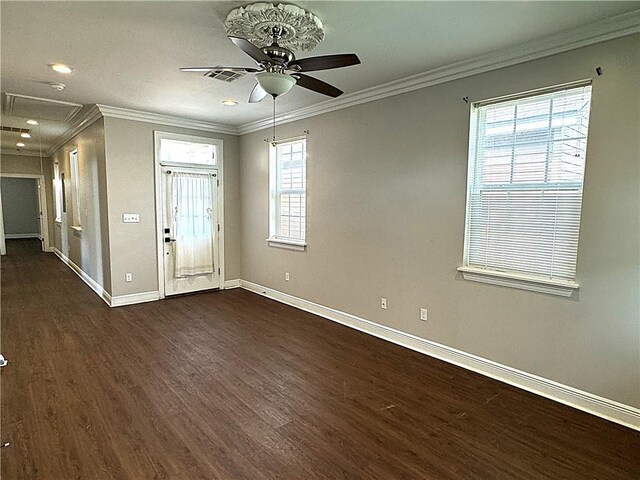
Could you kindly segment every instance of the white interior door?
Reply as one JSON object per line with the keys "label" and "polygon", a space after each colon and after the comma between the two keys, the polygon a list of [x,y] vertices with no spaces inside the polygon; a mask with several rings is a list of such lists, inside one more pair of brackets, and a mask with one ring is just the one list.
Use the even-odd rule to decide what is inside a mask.
{"label": "white interior door", "polygon": [[164,255],[165,296],[211,289],[220,288],[219,237],[219,229],[217,201],[218,182],[216,169],[199,169],[183,167],[162,167],[163,243]]}

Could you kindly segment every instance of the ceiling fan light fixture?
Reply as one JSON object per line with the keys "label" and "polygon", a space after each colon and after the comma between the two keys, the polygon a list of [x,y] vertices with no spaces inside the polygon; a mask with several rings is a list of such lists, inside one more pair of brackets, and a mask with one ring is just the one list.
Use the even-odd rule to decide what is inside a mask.
{"label": "ceiling fan light fixture", "polygon": [[255,75],[260,87],[269,94],[275,97],[286,94],[293,86],[296,82],[295,78],[287,74],[272,72],[263,72]]}
{"label": "ceiling fan light fixture", "polygon": [[65,74],[70,74],[74,71],[73,70],[72,68],[64,64],[58,63],[54,63],[49,65],[50,68],[58,73]]}

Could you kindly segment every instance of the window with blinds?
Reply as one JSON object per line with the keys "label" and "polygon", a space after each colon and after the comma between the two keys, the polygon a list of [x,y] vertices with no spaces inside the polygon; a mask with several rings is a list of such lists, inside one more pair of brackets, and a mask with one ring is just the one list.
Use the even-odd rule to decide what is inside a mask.
{"label": "window with blinds", "polygon": [[474,105],[471,118],[464,265],[473,269],[510,274],[533,280],[570,283],[575,281],[591,92],[589,84],[540,91],[534,94]]}
{"label": "window with blinds", "polygon": [[296,140],[279,143],[271,149],[271,167],[270,171],[271,179],[271,206],[270,239],[288,241],[301,244],[305,243],[306,221],[306,140],[301,138]]}

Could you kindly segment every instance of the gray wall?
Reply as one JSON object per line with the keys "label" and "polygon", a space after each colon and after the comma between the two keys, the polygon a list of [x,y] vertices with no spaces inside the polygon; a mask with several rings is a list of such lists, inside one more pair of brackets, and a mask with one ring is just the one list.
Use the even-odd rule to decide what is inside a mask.
{"label": "gray wall", "polygon": [[5,235],[29,235],[40,236],[39,207],[37,183],[36,179],[22,178],[1,178],[1,187],[4,227]]}
{"label": "gray wall", "polygon": [[[109,214],[109,231],[111,246],[111,264],[114,296],[158,291],[155,204],[155,180],[154,131],[179,133],[219,139],[223,139],[225,212],[225,260],[226,278],[231,279],[239,278],[240,271],[239,186],[238,138],[233,136],[108,117],[104,119],[106,140]],[[140,224],[122,224],[122,213],[140,213]],[[125,283],[125,272],[132,272],[133,282]]]}
{"label": "gray wall", "polygon": [[[635,35],[472,77],[462,79],[280,126],[279,138],[298,136],[308,128],[308,249],[304,253],[268,247],[268,149],[261,131],[240,138],[241,244],[241,272],[242,278],[571,386],[640,408],[640,228],[639,58],[640,36]],[[592,77],[600,65],[605,75],[594,79],[577,278],[581,289],[569,298],[465,281],[456,270],[462,261],[464,232],[469,110],[462,97],[479,100]],[[420,306],[429,308],[429,323],[418,321]],[[388,298],[388,311],[378,307],[382,296]],[[291,272],[291,282],[284,282],[284,271]]]}
{"label": "gray wall", "polygon": [[0,157],[0,173],[5,174],[25,174],[44,175],[45,183],[45,193],[48,222],[49,244],[53,246],[54,238],[54,222],[53,185],[53,172],[51,160],[47,157],[42,157],[42,163],[40,157],[22,155],[2,154]]}
{"label": "gray wall", "polygon": [[[99,119],[69,141],[52,155],[52,162],[57,162],[65,176],[66,211],[62,215],[62,222],[56,225],[54,231],[55,247],[70,259],[109,293],[111,293],[111,281],[110,266],[105,153],[103,119]],[[77,148],[78,152],[78,160],[80,184],[81,209],[80,213],[82,230],[78,231],[72,227],[74,196],[74,190],[71,180],[69,156],[70,152]]]}

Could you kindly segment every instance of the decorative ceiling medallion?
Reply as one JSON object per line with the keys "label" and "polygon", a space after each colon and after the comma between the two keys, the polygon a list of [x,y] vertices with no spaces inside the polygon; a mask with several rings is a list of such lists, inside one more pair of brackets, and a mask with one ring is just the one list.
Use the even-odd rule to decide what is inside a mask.
{"label": "decorative ceiling medallion", "polygon": [[294,5],[288,4],[255,3],[244,7],[239,7],[230,12],[225,22],[226,33],[230,36],[237,36],[248,40],[261,48],[272,44],[272,37],[273,27],[279,27],[283,29],[282,34],[278,41],[279,45],[294,51],[301,50],[313,50],[319,42],[323,40],[325,35],[322,23],[317,16]]}

